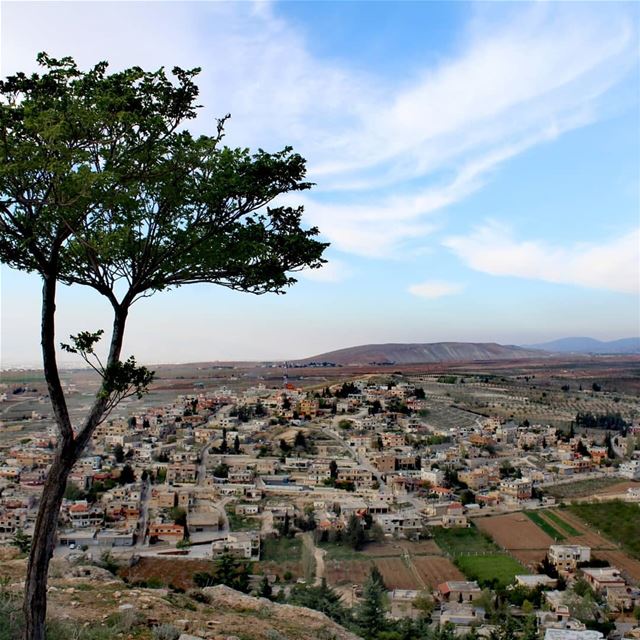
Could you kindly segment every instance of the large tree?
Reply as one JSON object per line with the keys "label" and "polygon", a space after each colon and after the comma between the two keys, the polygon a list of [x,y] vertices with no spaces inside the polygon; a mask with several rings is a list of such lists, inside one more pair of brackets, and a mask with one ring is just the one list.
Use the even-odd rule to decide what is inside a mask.
{"label": "large tree", "polygon": [[[123,359],[121,354],[127,318],[133,303],[154,293],[192,283],[213,283],[254,294],[281,293],[295,281],[291,272],[321,266],[325,244],[316,240],[317,229],[301,227],[302,207],[284,206],[273,200],[282,194],[308,189],[304,159],[287,147],[275,153],[228,148],[222,144],[224,119],[217,122],[212,135],[194,136],[182,125],[196,116],[198,90],[194,80],[199,70],[173,69],[172,79],[162,69],[150,73],[136,67],[109,75],[106,62],[82,71],[70,57],[57,60],[40,53],[41,74],[17,74],[0,81],[0,260],[15,269],[38,274],[42,281],[41,347],[48,392],[59,433],[56,450],[41,496],[28,567],[24,599],[25,639],[44,640],[45,631],[47,571],[54,548],[58,515],[68,476],[98,426],[123,397],[144,393],[154,375],[131,357]],[[112,309],[110,341],[106,358],[98,359],[95,349],[103,330],[81,329],[64,348],[84,358],[101,377],[92,406],[81,423],[72,424],[57,367],[55,326],[56,292],[59,284],[87,286],[108,300]]]}

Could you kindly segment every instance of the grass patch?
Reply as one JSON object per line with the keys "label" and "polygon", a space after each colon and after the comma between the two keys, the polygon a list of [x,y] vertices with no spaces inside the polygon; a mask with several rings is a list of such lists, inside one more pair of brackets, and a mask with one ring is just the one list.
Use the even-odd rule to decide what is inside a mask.
{"label": "grass patch", "polygon": [[456,557],[455,562],[456,566],[471,580],[475,580],[483,587],[505,587],[513,583],[516,575],[530,573],[518,562],[509,556],[502,554],[491,554],[489,555],[461,555]]}
{"label": "grass patch", "polygon": [[454,528],[448,529],[441,527],[433,527],[431,530],[435,541],[440,548],[453,556],[472,554],[490,554],[499,553],[500,549],[493,541],[489,535],[481,532],[473,525],[469,528]]}
{"label": "grass patch", "polygon": [[583,533],[574,528],[571,524],[562,519],[556,512],[552,511],[543,511],[544,515],[550,520],[564,530],[568,535],[573,536],[578,536],[583,535]]}
{"label": "grass patch", "polygon": [[327,542],[322,542],[317,544],[318,547],[326,551],[325,559],[330,560],[360,560],[369,557],[360,551],[357,551],[346,545]]}
{"label": "grass patch", "polygon": [[557,542],[565,540],[565,536],[559,531],[549,522],[543,518],[539,513],[530,511],[524,511],[525,515],[549,536]]}
{"label": "grass patch", "polygon": [[283,562],[300,562],[301,556],[302,542],[300,538],[267,538],[262,545],[262,560],[266,561]]}
{"label": "grass patch", "polygon": [[569,506],[570,511],[600,531],[607,537],[619,544],[632,557],[640,560],[640,505],[619,501],[573,504]]}

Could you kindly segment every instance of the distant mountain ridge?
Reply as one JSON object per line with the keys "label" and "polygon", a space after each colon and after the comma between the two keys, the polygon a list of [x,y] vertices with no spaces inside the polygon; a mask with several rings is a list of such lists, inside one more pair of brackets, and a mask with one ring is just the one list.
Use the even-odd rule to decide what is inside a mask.
{"label": "distant mountain ridge", "polygon": [[312,362],[329,362],[340,365],[399,364],[415,364],[462,361],[481,361],[538,358],[550,355],[540,351],[512,345],[507,346],[493,343],[439,342],[437,343],[396,343],[363,345],[333,351],[296,361],[301,364]]}
{"label": "distant mountain ridge", "polygon": [[544,343],[531,345],[524,345],[525,348],[534,349],[539,349],[559,353],[606,354],[640,354],[640,337],[625,338],[611,341],[602,341],[588,337],[568,337]]}

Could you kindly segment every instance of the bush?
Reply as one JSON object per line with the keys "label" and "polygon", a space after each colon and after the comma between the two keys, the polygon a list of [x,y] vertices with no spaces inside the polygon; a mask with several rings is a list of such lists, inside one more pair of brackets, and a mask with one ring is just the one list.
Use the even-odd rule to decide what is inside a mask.
{"label": "bush", "polygon": [[176,640],[179,638],[180,634],[179,630],[171,624],[161,624],[153,629],[152,636],[154,640]]}

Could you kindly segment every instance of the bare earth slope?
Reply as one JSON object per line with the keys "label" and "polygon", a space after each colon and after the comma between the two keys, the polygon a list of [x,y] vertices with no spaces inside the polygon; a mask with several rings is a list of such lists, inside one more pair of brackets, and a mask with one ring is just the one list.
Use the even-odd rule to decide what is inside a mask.
{"label": "bare earth slope", "polygon": [[[184,593],[173,593],[166,589],[151,589],[128,585],[102,568],[88,565],[71,565],[66,559],[54,558],[50,573],[48,599],[48,615],[50,620],[63,621],[70,626],[68,635],[55,637],[74,637],[70,630],[89,625],[102,630],[105,638],[145,639],[152,637],[149,628],[163,624],[171,624],[184,633],[186,637],[214,640],[271,640],[275,638],[297,640],[360,640],[357,636],[319,612],[306,608],[272,602],[266,599],[253,597],[221,585],[198,591],[204,597],[196,600]],[[0,602],[3,606],[0,616],[8,614],[10,604],[18,610],[24,585],[26,559],[8,559],[15,555],[15,550],[0,547],[0,574],[6,581]],[[110,621],[116,618],[123,618],[116,627]],[[128,620],[131,626],[124,629],[124,622]]]}
{"label": "bare earth slope", "polygon": [[315,362],[330,362],[342,365],[361,365],[374,363],[407,364],[462,361],[466,362],[477,361],[508,360],[543,357],[547,355],[544,351],[490,343],[441,342],[437,343],[410,344],[396,343],[358,346],[334,351],[322,354],[299,361],[300,363]]}

